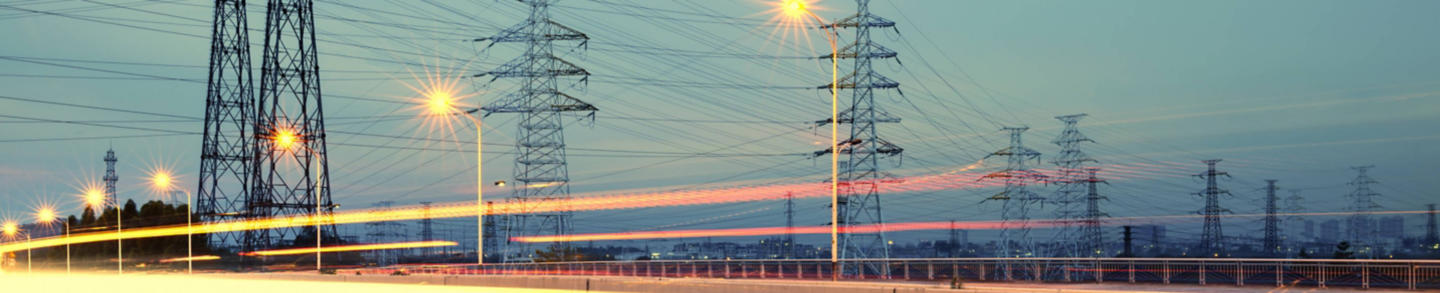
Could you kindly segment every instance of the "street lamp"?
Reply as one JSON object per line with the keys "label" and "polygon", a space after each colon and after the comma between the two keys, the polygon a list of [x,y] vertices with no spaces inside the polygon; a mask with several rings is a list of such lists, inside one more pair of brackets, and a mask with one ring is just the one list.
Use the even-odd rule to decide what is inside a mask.
{"label": "street lamp", "polygon": [[[837,41],[838,35],[833,26],[820,25],[819,28],[827,32],[825,36],[832,49],[830,57],[832,61],[832,81],[830,85],[831,99],[831,112],[832,116],[830,120],[831,130],[831,176],[830,180],[831,200],[831,249],[832,281],[838,281],[840,274],[838,235],[839,230],[838,197],[838,158],[841,151],[838,139],[838,46]],[[792,20],[803,21],[807,17],[812,18],[821,24],[826,22],[810,10],[807,3],[802,0],[785,0],[779,4],[784,15]]]}
{"label": "street lamp", "polygon": [[[318,274],[323,274],[322,257],[322,231],[323,227],[321,217],[323,205],[322,201],[321,178],[321,168],[315,166],[314,161],[311,161],[310,166],[315,170],[315,174],[312,180],[314,183],[313,192],[316,203],[315,208],[315,213],[312,219],[315,225],[316,249],[316,268]],[[317,157],[314,151],[308,148],[307,145],[302,144],[304,139],[298,135],[298,130],[290,128],[279,127],[273,130],[274,135],[270,139],[272,144],[282,152],[293,151],[297,145],[303,150],[310,153],[309,159],[313,160]],[[331,207],[339,207],[337,205]]]}
{"label": "street lamp", "polygon": [[[192,194],[182,188],[174,191],[182,192],[186,194],[187,220],[187,274],[193,274],[193,209]],[[168,171],[162,170],[157,170],[151,176],[153,187],[161,193],[171,192],[171,189],[175,187],[174,178]]]}
{"label": "street lamp", "polygon": [[[117,245],[117,274],[123,274],[123,227],[122,223],[123,217],[123,211],[117,195],[113,200],[116,211]],[[93,208],[103,208],[111,200],[101,189],[92,187],[87,189],[82,196],[86,204]]]}
{"label": "street lamp", "polygon": [[69,238],[70,238],[71,230],[70,224],[68,220],[59,218],[54,209],[50,207],[45,207],[43,206],[38,208],[35,214],[35,220],[39,223],[48,223],[56,221],[60,221],[64,226],[66,236],[66,270],[68,276],[71,271],[71,252]]}
{"label": "street lamp", "polygon": [[[3,224],[3,232],[6,237],[14,237],[22,233],[25,235],[27,244],[29,244],[31,240],[30,233],[26,232],[21,232],[15,222],[7,222]],[[32,263],[32,248],[27,247],[27,274],[33,274]]]}

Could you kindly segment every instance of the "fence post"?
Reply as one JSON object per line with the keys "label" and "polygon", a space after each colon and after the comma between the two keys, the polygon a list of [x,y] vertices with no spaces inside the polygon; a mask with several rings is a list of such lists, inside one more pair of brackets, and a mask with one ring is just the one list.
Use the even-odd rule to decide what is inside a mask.
{"label": "fence post", "polygon": [[[909,276],[908,261],[902,261],[902,264],[901,268],[903,272],[903,278],[906,280],[910,280]],[[886,270],[890,269],[888,267],[889,263],[887,261],[886,266]]]}
{"label": "fence post", "polygon": [[1092,275],[1094,276],[1097,283],[1103,283],[1103,278],[1104,264],[1098,259],[1094,261],[1094,266]]}
{"label": "fence post", "polygon": [[1163,275],[1162,279],[1164,284],[1170,284],[1170,269],[1169,265],[1168,260],[1164,260],[1166,261],[1162,261],[1162,265]]}
{"label": "fence post", "polygon": [[1204,285],[1206,284],[1205,271],[1205,264],[1203,260],[1199,262],[1198,270],[1199,274],[1199,279],[1200,285]]}
{"label": "fence post", "polygon": [[979,269],[979,275],[978,279],[982,281],[984,281],[986,277],[986,264],[982,261],[977,261],[977,262]]}
{"label": "fence post", "polygon": [[1408,286],[1410,290],[1417,290],[1417,274],[1418,266],[1413,261],[1409,263],[1410,270]]}
{"label": "fence post", "polygon": [[1128,262],[1129,266],[1128,272],[1129,278],[1129,283],[1136,283],[1135,278],[1135,267],[1134,262],[1135,261],[1131,260]]}
{"label": "fence post", "polygon": [[766,269],[765,264],[763,260],[762,259],[759,263],[760,267],[760,278],[764,280],[766,272],[765,267]]}
{"label": "fence post", "polygon": [[1278,287],[1282,287],[1283,285],[1283,271],[1284,269],[1283,262],[1278,262],[1277,260],[1276,265],[1276,286]]}
{"label": "fence post", "polygon": [[928,279],[933,280],[934,278],[934,264],[930,262],[927,262],[928,269],[927,278]]}
{"label": "fence post", "polygon": [[1362,288],[1369,289],[1369,278],[1370,276],[1368,268],[1369,266],[1369,262],[1364,262],[1364,265],[1362,265]]}
{"label": "fence post", "polygon": [[740,267],[742,272],[741,271],[742,278],[748,278],[748,270],[746,270],[744,261],[741,261],[739,267]]}
{"label": "fence post", "polygon": [[1245,278],[1243,263],[1240,261],[1236,261],[1237,270],[1236,278],[1236,282],[1237,286],[1242,286],[1244,285],[1243,281]]}

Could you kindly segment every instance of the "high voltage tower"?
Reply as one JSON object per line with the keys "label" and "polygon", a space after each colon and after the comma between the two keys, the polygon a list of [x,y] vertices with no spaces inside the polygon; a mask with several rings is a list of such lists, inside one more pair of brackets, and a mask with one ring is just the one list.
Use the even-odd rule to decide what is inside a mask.
{"label": "high voltage tower", "polygon": [[1223,237],[1222,227],[1220,219],[1220,213],[1230,213],[1230,210],[1220,207],[1219,202],[1221,195],[1229,195],[1229,191],[1218,188],[1217,178],[1223,176],[1229,178],[1228,172],[1217,172],[1216,165],[1221,159],[1201,161],[1208,165],[1208,171],[1194,176],[1204,178],[1207,182],[1207,187],[1204,191],[1194,194],[1204,197],[1205,207],[1198,213],[1204,216],[1204,224],[1200,242],[1200,252],[1206,255],[1215,256],[1226,251],[1226,243]]}
{"label": "high voltage tower", "polygon": [[[1282,221],[1290,221],[1293,223],[1298,223],[1303,218],[1299,215],[1305,211],[1303,205],[1304,198],[1299,195],[1300,190],[1291,190],[1292,195],[1285,198],[1285,206],[1284,210],[1287,215],[1283,219]],[[1292,224],[1291,228],[1295,228]]]}
{"label": "high voltage tower", "polygon": [[1087,193],[1084,199],[1086,210],[1079,218],[1080,228],[1080,234],[1079,249],[1091,257],[1104,257],[1104,232],[1102,228],[1103,220],[1101,219],[1109,215],[1099,210],[1100,200],[1109,200],[1098,193],[1098,184],[1103,183],[1108,184],[1107,180],[1098,179],[1097,174],[1101,168],[1087,168],[1088,178],[1084,179],[1087,189]]}
{"label": "high voltage tower", "polygon": [[118,199],[116,191],[116,184],[119,178],[118,177],[115,170],[115,166],[118,161],[112,147],[112,149],[107,150],[106,155],[103,159],[106,164],[106,173],[102,179],[104,182],[104,194],[107,200],[113,200],[116,207],[118,207],[123,203]]}
{"label": "high voltage tower", "polygon": [[785,246],[785,258],[790,259],[796,257],[795,250],[796,252],[794,225],[794,200],[793,193],[787,192],[785,197],[786,199],[785,207],[786,225]]}
{"label": "high voltage tower", "polygon": [[1426,235],[1424,239],[1425,243],[1424,244],[1432,246],[1431,249],[1435,249],[1434,245],[1440,245],[1440,233],[1437,233],[1436,204],[1426,204],[1428,209],[1426,227]]}
{"label": "high voltage tower", "polygon": [[[421,202],[422,208],[421,212],[422,218],[419,222],[421,229],[418,235],[421,241],[431,241],[435,240],[434,233],[432,229],[433,221],[431,213],[431,202]],[[433,248],[428,247],[421,249],[421,259],[427,259],[433,255]]]}
{"label": "high voltage tower", "polygon": [[[876,105],[874,95],[876,89],[898,89],[898,83],[874,71],[872,64],[873,59],[895,58],[897,53],[871,41],[871,28],[894,28],[895,22],[870,14],[868,7],[869,0],[857,0],[857,13],[821,27],[831,29],[842,28],[853,29],[855,33],[854,42],[838,49],[838,54],[821,56],[820,59],[851,59],[853,71],[838,79],[837,83],[822,85],[818,89],[850,90],[851,94],[850,107],[838,113],[837,122],[828,119],[817,121],[817,126],[831,123],[850,124],[850,136],[838,145],[816,152],[817,156],[829,153],[833,155],[848,155],[848,160],[842,161],[838,171],[838,209],[839,219],[840,231],[849,231],[848,227],[883,223],[880,184],[896,181],[895,177],[880,170],[880,158],[901,155],[903,149],[881,138],[876,123],[899,123],[900,119],[891,115]],[[839,242],[841,259],[863,258],[888,259],[890,254],[883,231],[873,232],[841,232]],[[887,278],[889,270],[880,262],[843,262],[842,273],[848,275],[874,274]]]}
{"label": "high voltage tower", "polygon": [[1368,170],[1374,166],[1351,167],[1358,172],[1358,176],[1348,184],[1357,188],[1346,197],[1353,197],[1355,200],[1349,208],[1353,213],[1347,221],[1347,231],[1352,241],[1352,246],[1358,248],[1357,255],[1362,253],[1369,258],[1375,258],[1374,247],[1377,243],[1375,230],[1371,216],[1372,210],[1382,207],[1373,202],[1373,198],[1381,195],[1368,188],[1372,184],[1379,184],[1368,176]]}
{"label": "high voltage tower", "polygon": [[[980,180],[999,178],[1004,180],[1005,190],[984,200],[986,201],[995,200],[1002,201],[1000,244],[997,249],[997,256],[1007,258],[1027,255],[1034,251],[1029,236],[1028,213],[1032,205],[1043,202],[1045,198],[1026,188],[1030,183],[1046,179],[1045,175],[1032,171],[1027,163],[1031,160],[1039,161],[1041,153],[1024,146],[1022,142],[1022,135],[1029,127],[1006,127],[1001,130],[1010,133],[1010,146],[986,156],[986,160],[993,156],[1007,156],[1007,165],[1006,169],[984,176]],[[1007,276],[1011,270],[1006,269]]]}
{"label": "high voltage tower", "polygon": [[[250,199],[251,164],[254,159],[254,138],[253,134],[254,104],[249,40],[245,0],[216,0],[214,9],[211,50],[200,164],[196,202],[196,212],[202,222],[219,224],[249,216],[244,212]],[[239,248],[243,233],[209,233],[208,242],[213,247]]]}
{"label": "high voltage tower", "polygon": [[[517,213],[531,214],[525,217],[509,217],[511,237],[542,235],[567,235],[571,233],[569,209],[561,206],[558,212],[540,215],[530,213],[543,205],[566,205],[570,196],[568,170],[563,132],[563,112],[586,112],[593,119],[596,107],[566,94],[562,90],[583,86],[581,82],[588,78],[589,72],[553,54],[555,41],[577,41],[583,44],[588,41],[588,35],[550,20],[549,6],[559,0],[519,0],[530,6],[530,14],[526,20],[493,36],[474,40],[496,43],[522,43],[526,45],[523,55],[491,71],[475,75],[479,77],[488,75],[494,78],[520,78],[520,89],[482,108],[487,115],[495,113],[519,113],[514,180],[518,182],[511,200],[519,205]],[[523,244],[519,251],[529,254],[528,244]],[[567,80],[563,77],[579,77],[579,81]],[[540,219],[540,223],[529,223],[531,219]],[[569,245],[557,241],[554,245]]]}
{"label": "high voltage tower", "polygon": [[1055,244],[1051,247],[1049,255],[1057,257],[1086,257],[1095,256],[1096,250],[1091,248],[1088,243],[1077,238],[1072,228],[1075,219],[1087,214],[1088,205],[1081,206],[1080,203],[1085,202],[1086,182],[1084,176],[1083,163],[1096,161],[1080,150],[1080,143],[1093,141],[1080,132],[1077,126],[1079,120],[1087,116],[1087,113],[1054,117],[1065,123],[1065,128],[1057,138],[1052,142],[1062,148],[1052,162],[1059,168],[1056,177],[1051,181],[1060,185],[1049,200],[1057,204],[1054,218],[1060,222],[1052,239]]}
{"label": "high voltage tower", "polygon": [[[251,196],[246,199],[246,211],[251,217],[298,216],[312,215],[324,220],[335,209],[330,194],[325,128],[315,34],[313,4],[312,0],[269,0],[267,7],[266,32],[261,78],[256,106],[255,131],[255,160],[252,167]],[[338,240],[335,227],[317,222],[321,235],[316,235],[316,228],[299,227],[246,231],[242,251],[255,251],[282,245],[288,239],[303,235],[319,240],[326,239]]]}
{"label": "high voltage tower", "polygon": [[485,255],[481,255],[482,258],[490,255],[494,248],[500,248],[497,235],[504,235],[506,234],[496,230],[497,227],[509,227],[506,225],[497,223],[497,218],[495,215],[494,205],[493,201],[486,201],[484,211],[482,243],[483,247],[492,248],[490,249],[486,249]]}
{"label": "high voltage tower", "polygon": [[[391,221],[374,221],[365,223],[366,229],[366,241],[369,243],[390,243],[403,242],[406,237],[405,233],[400,231],[405,229],[404,224]],[[391,265],[399,263],[402,250],[394,249],[376,250],[371,252],[371,260],[380,265]],[[382,201],[372,205],[375,215],[380,215],[382,211],[390,209],[393,205],[393,201]]]}
{"label": "high voltage tower", "polygon": [[1280,219],[1277,215],[1278,209],[1277,203],[1278,199],[1276,192],[1279,188],[1275,184],[1278,180],[1264,180],[1268,184],[1265,188],[1266,193],[1265,202],[1265,215],[1263,219],[1264,225],[1263,230],[1264,234],[1262,244],[1266,252],[1278,254],[1283,252],[1283,245],[1281,235]]}

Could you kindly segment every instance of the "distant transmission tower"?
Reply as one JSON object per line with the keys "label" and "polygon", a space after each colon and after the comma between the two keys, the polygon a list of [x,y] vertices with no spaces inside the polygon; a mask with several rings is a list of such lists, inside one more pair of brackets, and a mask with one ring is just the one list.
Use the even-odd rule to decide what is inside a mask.
{"label": "distant transmission tower", "polygon": [[[313,216],[323,221],[332,213],[335,206],[330,197],[326,140],[314,22],[313,4],[312,0],[269,0],[267,7],[266,34],[260,88],[256,104],[255,135],[255,160],[252,165],[251,196],[246,199],[246,212],[252,217],[272,217],[277,216],[298,217]],[[279,246],[307,246],[312,244],[292,243],[295,237],[303,235],[333,242],[338,241],[335,226],[317,223],[322,230],[318,236],[315,227],[278,228],[246,231],[242,248],[244,252],[268,249]]]}
{"label": "distant transmission tower", "polygon": [[1429,249],[1436,249],[1435,246],[1440,244],[1440,233],[1437,233],[1436,208],[1436,204],[1427,204],[1428,211],[1427,216],[1426,229],[1425,244],[1432,247]]}
{"label": "distant transmission tower", "polygon": [[1058,167],[1057,176],[1050,181],[1060,185],[1049,200],[1057,205],[1054,214],[1060,226],[1056,228],[1052,240],[1051,252],[1047,255],[1058,257],[1085,257],[1094,256],[1096,249],[1078,238],[1072,228],[1074,221],[1088,212],[1078,204],[1085,201],[1086,184],[1084,176],[1083,163],[1096,161],[1081,151],[1080,143],[1093,141],[1080,132],[1077,125],[1079,120],[1087,116],[1087,113],[1054,117],[1065,123],[1065,128],[1052,143],[1062,147],[1052,162]]}
{"label": "distant transmission tower", "polygon": [[1358,248],[1357,254],[1364,253],[1368,259],[1377,257],[1374,251],[1378,243],[1376,236],[1376,230],[1373,226],[1371,215],[1373,210],[1381,207],[1372,200],[1381,195],[1368,188],[1372,184],[1379,184],[1368,176],[1368,170],[1374,166],[1351,167],[1358,172],[1358,176],[1347,185],[1354,185],[1356,189],[1346,196],[1356,199],[1349,208],[1354,212],[1348,220],[1348,233],[1352,242],[1352,246]]}
{"label": "distant transmission tower", "polygon": [[786,195],[785,211],[786,221],[786,231],[785,242],[787,247],[784,248],[785,252],[785,258],[790,259],[795,258],[796,254],[795,253],[796,250],[794,226],[794,198],[792,192],[787,192]]}
{"label": "distant transmission tower", "polygon": [[[1286,216],[1282,217],[1282,221],[1289,221],[1290,223],[1299,223],[1302,218],[1300,214],[1304,213],[1305,210],[1303,206],[1304,198],[1300,194],[1300,190],[1291,189],[1292,195],[1285,198],[1285,207],[1284,209]],[[1293,224],[1291,224],[1291,228],[1298,228]]]}
{"label": "distant transmission tower", "polygon": [[1277,204],[1278,198],[1275,192],[1279,189],[1275,184],[1278,180],[1264,180],[1268,184],[1265,188],[1266,192],[1265,204],[1264,230],[1263,246],[1266,252],[1277,254],[1283,253],[1283,241],[1281,237],[1281,219],[1277,216],[1278,208]]}
{"label": "distant transmission tower", "polygon": [[[400,231],[404,230],[404,224],[391,221],[374,221],[365,223],[366,229],[366,242],[375,244],[403,242],[406,237]],[[397,249],[387,249],[385,250],[375,250],[371,252],[371,260],[378,265],[385,266],[399,263],[401,251]],[[373,210],[376,210],[377,217],[383,211],[388,210],[393,206],[393,201],[383,201],[372,205]]]}
{"label": "distant transmission tower", "polygon": [[496,235],[506,235],[501,231],[497,231],[497,226],[502,227],[506,226],[502,224],[497,224],[497,216],[495,216],[494,204],[493,201],[486,201],[485,204],[484,226],[482,239],[484,248],[486,247],[486,254],[478,257],[486,257],[501,247]]}
{"label": "distant transmission tower", "polygon": [[[118,161],[112,148],[106,151],[106,155],[103,159],[106,163],[106,172],[102,180],[104,181],[104,193],[108,201],[109,200],[113,200],[116,206],[119,206],[123,203],[118,199],[116,191],[116,184],[119,178],[118,177],[115,170],[115,166]],[[104,211],[96,211],[98,214]]]}
{"label": "distant transmission tower", "polygon": [[[986,160],[993,156],[1007,156],[1007,165],[1006,169],[984,176],[980,180],[999,178],[1004,180],[1005,190],[985,200],[994,200],[1003,201],[1000,238],[1002,238],[996,256],[1006,258],[1025,256],[1033,256],[1033,249],[1029,234],[1028,213],[1032,205],[1043,202],[1044,198],[1032,191],[1026,190],[1029,184],[1046,179],[1044,175],[1031,170],[1028,161],[1032,160],[1039,161],[1041,153],[1022,145],[1022,133],[1030,128],[1026,127],[1006,127],[1001,129],[1010,133],[1010,146],[986,156]],[[1006,275],[1011,272],[1007,268]]]}
{"label": "distant transmission tower", "polygon": [[1109,184],[1106,180],[1097,179],[1097,174],[1101,168],[1087,168],[1088,178],[1083,181],[1087,186],[1087,193],[1085,197],[1085,212],[1079,217],[1080,229],[1080,235],[1079,248],[1086,254],[1078,256],[1101,257],[1105,257],[1104,232],[1101,226],[1103,222],[1102,218],[1108,217],[1108,214],[1101,212],[1099,206],[1100,200],[1109,200],[1098,193],[1098,184],[1101,183]]}
{"label": "distant transmission tower", "polygon": [[[421,241],[431,241],[435,240],[432,228],[433,221],[431,213],[431,202],[421,202],[422,208],[421,212],[422,216],[419,222],[421,229],[418,236],[419,236]],[[421,250],[422,259],[427,259],[431,257],[433,253],[433,249],[428,247]]]}
{"label": "distant transmission tower", "polygon": [[1222,253],[1226,252],[1226,242],[1223,236],[1220,214],[1232,212],[1230,210],[1220,207],[1219,202],[1220,196],[1230,194],[1228,190],[1219,189],[1217,179],[1222,176],[1229,178],[1228,172],[1216,172],[1216,164],[1223,160],[1216,159],[1201,161],[1208,165],[1208,171],[1194,176],[1207,179],[1207,187],[1204,191],[1194,194],[1205,197],[1205,208],[1197,213],[1204,215],[1204,225],[1201,238],[1200,251],[1204,254],[1215,257]]}
{"label": "distant transmission tower", "polygon": [[[848,227],[877,224],[883,225],[880,184],[895,181],[894,177],[880,170],[880,158],[900,155],[904,149],[880,138],[877,123],[898,123],[900,119],[891,115],[876,105],[874,95],[876,89],[898,89],[899,83],[881,75],[873,70],[872,60],[897,57],[897,53],[871,41],[871,28],[894,28],[895,22],[870,14],[868,7],[869,0],[857,0],[857,13],[821,28],[846,28],[855,30],[854,42],[838,49],[838,54],[821,56],[820,59],[852,59],[853,71],[843,76],[833,86],[840,90],[850,90],[852,95],[849,107],[838,114],[838,121],[822,120],[816,124],[838,123],[850,125],[850,136],[839,145],[816,153],[817,157],[826,153],[848,155],[848,161],[842,161],[838,177],[838,202],[839,224],[842,231],[849,231]],[[889,259],[890,253],[883,231],[871,230],[875,232],[842,232],[838,244],[841,248],[838,258],[845,259],[867,258],[872,259]],[[877,275],[888,278],[889,271],[882,262],[863,262],[843,261],[842,273],[848,275]],[[833,84],[827,84],[817,88],[829,89]]]}
{"label": "distant transmission tower", "polygon": [[[252,132],[255,107],[253,94],[250,50],[245,0],[216,0],[214,8],[211,50],[204,125],[195,212],[202,222],[215,223],[234,221],[247,216],[246,204],[251,195],[250,186],[255,140]],[[208,242],[211,247],[239,249],[242,233],[209,233]]]}
{"label": "distant transmission tower", "polygon": [[[524,218],[509,223],[517,226],[512,231],[516,236],[549,235],[570,235],[569,209],[564,207],[570,196],[568,171],[563,130],[563,112],[587,112],[592,119],[597,108],[562,92],[562,89],[580,87],[581,83],[563,79],[561,77],[578,77],[582,81],[589,77],[589,72],[554,55],[554,41],[578,41],[584,44],[588,39],[587,35],[551,20],[549,6],[559,0],[519,0],[530,7],[530,14],[524,22],[500,32],[493,36],[475,40],[495,43],[524,43],[526,48],[523,55],[491,71],[474,76],[479,77],[488,75],[494,78],[520,78],[520,89],[483,108],[487,113],[518,113],[517,150],[514,173],[516,184],[512,197],[520,205],[518,213],[530,213],[542,205],[559,207],[561,211],[546,215],[533,215],[543,220],[535,226]],[[527,253],[532,250],[522,244],[521,252]],[[556,242],[555,245],[568,245],[568,242]]]}

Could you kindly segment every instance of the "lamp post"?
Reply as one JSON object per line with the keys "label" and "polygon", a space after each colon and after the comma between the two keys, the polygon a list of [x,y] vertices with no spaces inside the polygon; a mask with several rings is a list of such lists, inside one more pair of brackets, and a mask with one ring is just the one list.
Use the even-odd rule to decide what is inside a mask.
{"label": "lamp post", "polygon": [[15,237],[19,234],[24,234],[26,238],[27,248],[27,274],[33,274],[32,265],[31,266],[32,260],[31,256],[32,248],[28,247],[30,242],[31,242],[29,233],[20,231],[18,226],[19,225],[13,222],[6,222],[0,229],[3,229],[3,234],[7,237]]}
{"label": "lamp post", "polygon": [[[831,194],[831,247],[832,281],[838,281],[840,276],[839,249],[838,240],[839,228],[838,157],[841,152],[838,139],[838,78],[838,35],[833,26],[822,25],[818,27],[826,32],[825,36],[832,49],[830,57],[832,61],[832,81],[830,85],[831,99],[831,160],[830,188]],[[786,0],[781,3],[781,8],[786,15],[802,18],[807,16],[814,19],[821,24],[826,23],[823,19],[808,9],[807,4],[801,0]]]}
{"label": "lamp post", "polygon": [[[71,260],[70,262],[71,252],[69,239],[71,233],[71,229],[69,221],[58,217],[54,209],[50,207],[42,206],[37,209],[34,215],[37,223],[48,223],[58,221],[64,225],[66,241],[66,271],[68,276],[71,271]],[[27,243],[29,240],[27,236]]]}

